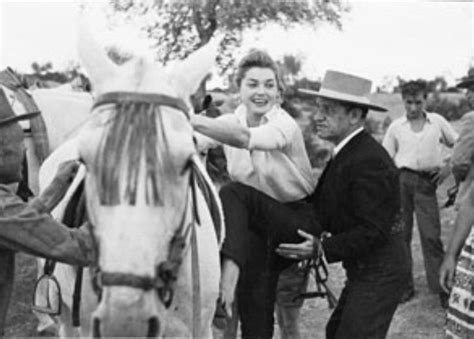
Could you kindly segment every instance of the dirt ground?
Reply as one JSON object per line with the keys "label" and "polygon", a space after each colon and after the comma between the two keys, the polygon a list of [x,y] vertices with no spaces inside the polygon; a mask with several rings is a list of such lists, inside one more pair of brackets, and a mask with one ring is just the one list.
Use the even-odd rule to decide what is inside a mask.
{"label": "dirt ground", "polygon": [[[418,232],[414,232],[413,247],[416,296],[414,300],[399,306],[390,328],[388,338],[394,339],[401,338],[414,339],[429,338],[433,339],[442,338],[444,319],[444,310],[440,307],[438,296],[429,293],[425,277]],[[35,329],[37,322],[30,310],[31,300],[35,275],[35,260],[30,256],[19,254],[17,258],[17,266],[15,287],[13,299],[10,308],[7,323],[6,338],[37,337]],[[325,325],[330,315],[326,300],[316,299],[311,299],[306,301],[303,307],[301,318],[301,329],[303,338],[324,338],[324,331]],[[344,273],[340,265],[331,265],[330,270],[330,287],[338,294],[342,287],[344,280]],[[452,231],[454,211],[450,209],[441,209],[443,239],[445,243]],[[438,189],[440,205],[446,201],[446,190],[453,182],[449,180]],[[279,331],[276,329],[276,337]]]}

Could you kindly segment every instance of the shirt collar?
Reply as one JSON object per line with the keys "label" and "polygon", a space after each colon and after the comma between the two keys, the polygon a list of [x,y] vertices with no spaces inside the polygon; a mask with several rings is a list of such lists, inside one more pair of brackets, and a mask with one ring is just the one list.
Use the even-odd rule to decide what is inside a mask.
{"label": "shirt collar", "polygon": [[[275,118],[279,113],[281,109],[279,105],[275,105],[263,116],[262,120],[262,124],[263,124]],[[244,104],[241,104],[236,108],[235,113],[240,122],[246,126],[247,126],[247,121],[246,116],[247,110]]]}
{"label": "shirt collar", "polygon": [[[428,112],[424,111],[424,116],[427,122],[430,123],[431,123],[431,121],[429,117]],[[408,121],[406,114],[403,116],[402,123],[407,123]]]}
{"label": "shirt collar", "polygon": [[360,127],[354,131],[343,139],[340,143],[335,146],[333,150],[333,156],[336,156],[345,145],[353,138],[358,134],[364,130],[364,127]]}

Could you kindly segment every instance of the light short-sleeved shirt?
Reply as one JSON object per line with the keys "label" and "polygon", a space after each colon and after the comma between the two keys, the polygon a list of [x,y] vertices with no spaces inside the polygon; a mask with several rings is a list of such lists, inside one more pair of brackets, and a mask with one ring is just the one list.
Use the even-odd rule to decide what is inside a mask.
{"label": "light short-sleeved shirt", "polygon": [[426,113],[426,121],[421,131],[415,133],[411,128],[410,123],[406,116],[396,119],[389,127],[386,133],[383,141],[383,145],[394,160],[397,167],[401,168],[403,167],[415,170],[426,170],[443,166],[444,159],[443,146],[452,147],[458,137],[458,135],[446,119],[440,115],[435,113]]}
{"label": "light short-sleeved shirt", "polygon": [[[304,198],[313,192],[316,183],[305,147],[302,132],[295,120],[284,110],[277,105],[262,118],[261,126],[249,127],[250,137],[248,149],[239,148],[224,145],[224,151],[227,161],[227,167],[231,180],[243,183],[253,187],[282,202],[294,201]],[[245,106],[240,105],[233,114],[227,114],[220,117],[220,119],[227,119],[241,124],[248,127],[246,110]],[[198,139],[198,147],[200,151],[217,146],[218,142],[200,135]]]}

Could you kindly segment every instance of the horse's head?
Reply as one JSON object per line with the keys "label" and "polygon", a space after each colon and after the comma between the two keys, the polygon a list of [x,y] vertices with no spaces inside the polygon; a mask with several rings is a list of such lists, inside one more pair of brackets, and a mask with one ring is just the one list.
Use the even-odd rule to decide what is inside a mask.
{"label": "horse's head", "polygon": [[88,211],[93,235],[97,242],[98,283],[101,288],[100,304],[93,316],[94,334],[108,337],[129,336],[161,336],[166,326],[167,316],[173,308],[172,271],[168,260],[172,241],[179,235],[189,242],[189,227],[193,214],[189,203],[193,193],[190,187],[190,160],[195,152],[192,127],[189,122],[189,97],[196,89],[214,63],[217,43],[204,47],[171,69],[166,69],[138,57],[121,66],[113,64],[93,38],[86,33],[79,40],[79,52],[82,62],[90,76],[93,89],[97,96],[91,119],[79,137],[79,153],[87,168],[85,185]]}

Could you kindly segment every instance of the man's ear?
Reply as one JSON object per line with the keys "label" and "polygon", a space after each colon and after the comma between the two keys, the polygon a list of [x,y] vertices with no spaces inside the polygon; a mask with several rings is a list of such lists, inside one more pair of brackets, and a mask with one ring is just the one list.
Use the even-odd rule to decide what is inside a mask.
{"label": "man's ear", "polygon": [[348,112],[349,119],[351,124],[354,125],[358,123],[362,120],[362,109],[359,109],[361,108],[354,106],[349,107],[347,114]]}

